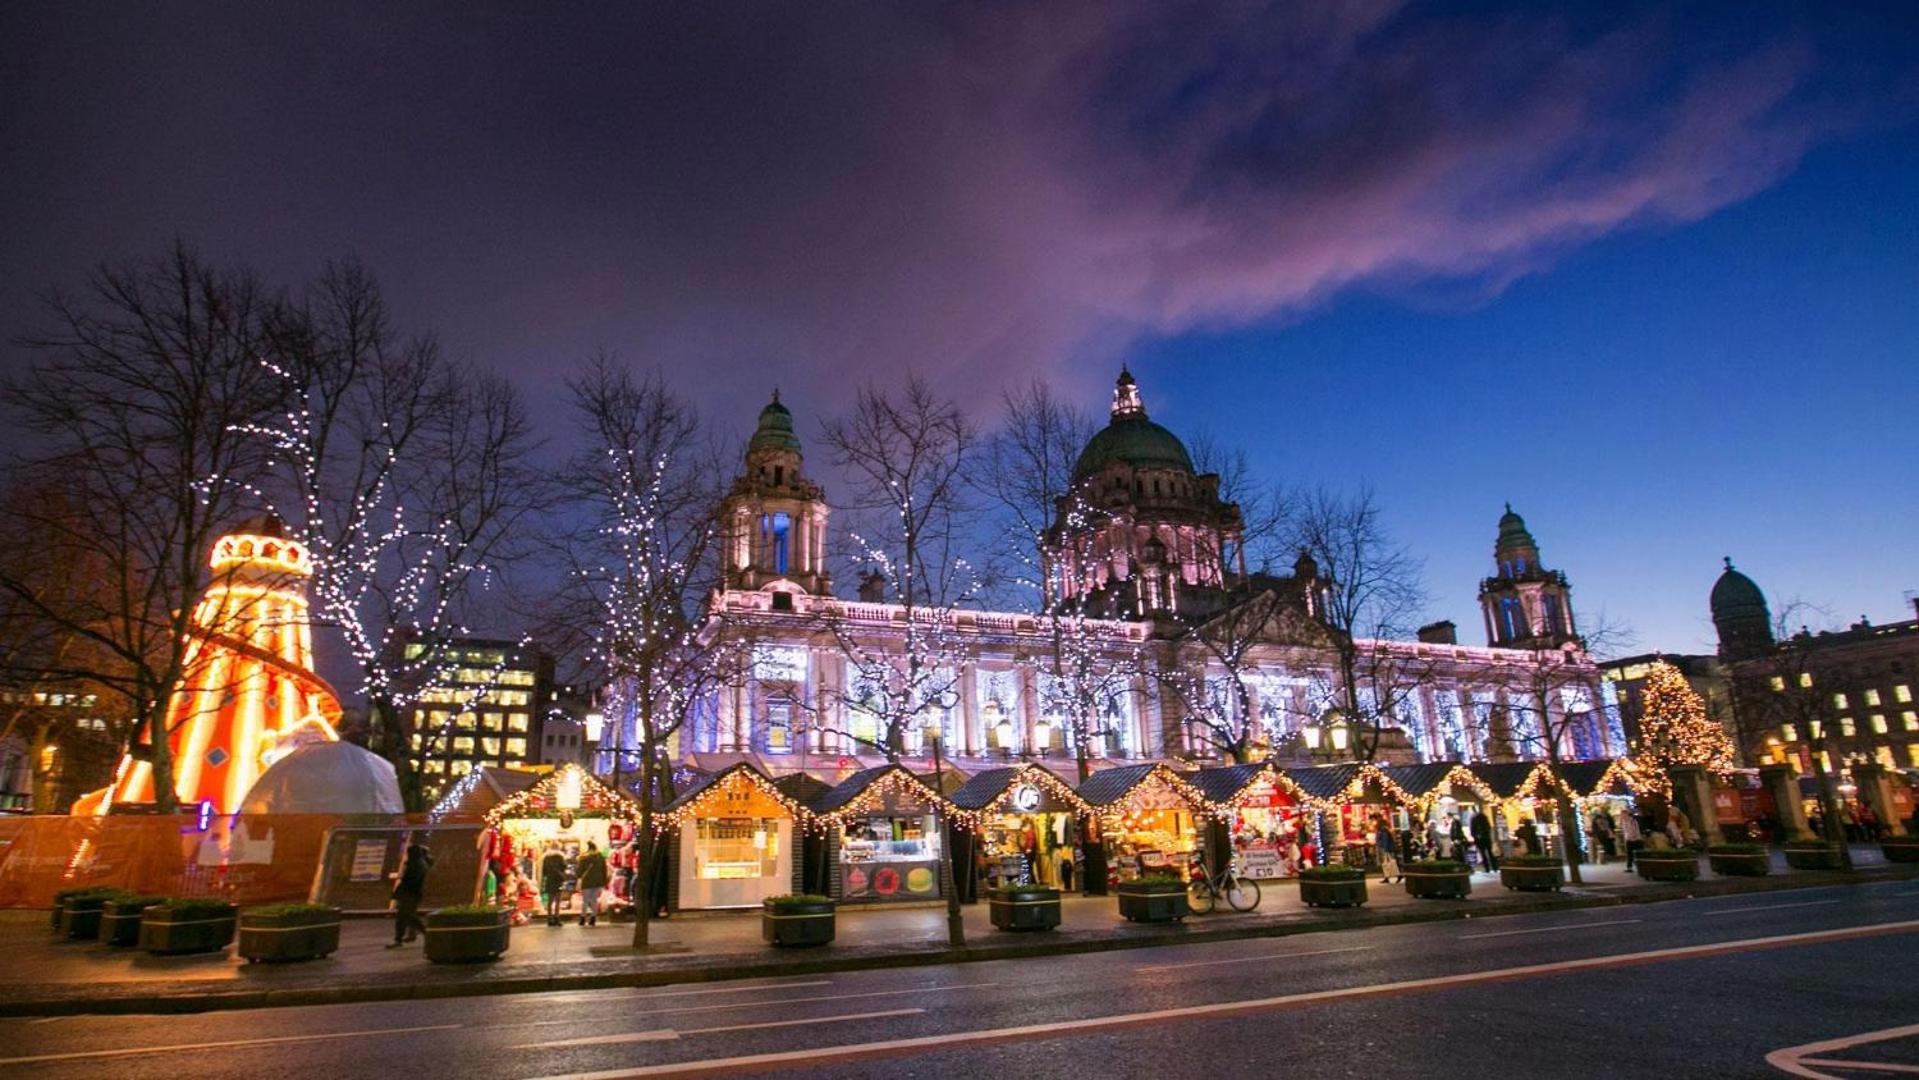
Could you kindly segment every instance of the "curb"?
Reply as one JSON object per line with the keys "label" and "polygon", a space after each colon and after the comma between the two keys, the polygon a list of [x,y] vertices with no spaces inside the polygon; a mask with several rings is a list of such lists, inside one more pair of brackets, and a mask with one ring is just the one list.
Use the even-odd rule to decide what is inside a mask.
{"label": "curb", "polygon": [[1316,918],[1273,923],[1244,923],[1164,933],[1084,937],[1023,937],[1015,941],[862,953],[850,951],[718,966],[611,972],[520,976],[406,984],[389,982],[223,992],[164,990],[153,994],[89,995],[0,1001],[0,1018],[88,1015],[191,1014],[219,1011],[626,988],[637,988],[1017,959],[1241,940],[1661,902],[1685,899],[1919,880],[1919,867],[1851,873],[1824,872],[1750,878],[1710,878],[1678,885],[1642,884],[1604,893],[1500,894],[1496,901],[1426,901],[1417,906],[1382,911],[1363,908],[1316,912]]}

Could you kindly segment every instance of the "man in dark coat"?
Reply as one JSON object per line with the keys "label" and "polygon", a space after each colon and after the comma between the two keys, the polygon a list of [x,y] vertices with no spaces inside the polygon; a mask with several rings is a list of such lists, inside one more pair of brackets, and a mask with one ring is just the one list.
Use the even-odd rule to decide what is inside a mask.
{"label": "man in dark coat", "polygon": [[1497,872],[1498,864],[1494,844],[1493,831],[1487,814],[1483,810],[1472,813],[1470,829],[1473,844],[1480,854],[1482,868],[1490,872]]}
{"label": "man in dark coat", "polygon": [[433,863],[433,856],[425,844],[410,833],[405,837],[405,856],[392,897],[395,903],[395,940],[387,946],[394,948],[413,941],[425,928],[418,911],[423,896],[428,871]]}

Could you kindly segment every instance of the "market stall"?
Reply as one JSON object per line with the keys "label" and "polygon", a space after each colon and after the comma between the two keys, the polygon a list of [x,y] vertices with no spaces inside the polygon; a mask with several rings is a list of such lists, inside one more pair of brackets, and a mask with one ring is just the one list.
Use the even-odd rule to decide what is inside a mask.
{"label": "market stall", "polygon": [[1325,807],[1318,842],[1330,850],[1319,861],[1339,860],[1348,865],[1369,868],[1377,867],[1374,821],[1383,816],[1395,824],[1412,819],[1421,802],[1372,761],[1287,769],[1286,775]]}
{"label": "market stall", "polygon": [[[547,849],[556,847],[566,860],[568,873],[561,895],[562,910],[575,910],[578,862],[589,846],[610,854],[629,841],[640,809],[636,803],[573,763],[556,766],[530,786],[501,801],[483,813],[488,830],[482,841],[496,883],[495,898],[526,911],[537,905],[538,865]],[[470,800],[473,792],[454,791],[447,797],[456,804]]]}
{"label": "market stall", "polygon": [[698,781],[662,811],[656,826],[668,852],[668,906],[674,910],[754,908],[767,898],[803,890],[795,840],[810,814],[754,765],[739,762]]}
{"label": "market stall", "polygon": [[1079,796],[1098,818],[1111,885],[1131,880],[1145,872],[1169,868],[1186,878],[1200,846],[1201,820],[1209,813],[1206,797],[1186,779],[1162,763],[1150,763],[1108,769],[1095,773],[1077,788]]}
{"label": "market stall", "polygon": [[[1634,812],[1636,799],[1645,791],[1656,790],[1651,781],[1626,758],[1562,763],[1555,772],[1574,798],[1582,828],[1591,833],[1593,819],[1603,816],[1610,827],[1611,852],[1607,852],[1602,841],[1600,855],[1624,858],[1624,842],[1619,839],[1620,821]],[[1715,787],[1713,801],[1723,831],[1728,840],[1747,840],[1765,831],[1761,823],[1775,816],[1770,793],[1763,791],[1754,775],[1729,778],[1737,782]]]}
{"label": "market stall", "polygon": [[948,803],[928,784],[898,764],[862,770],[812,799],[808,805],[824,840],[827,893],[836,900],[851,903],[880,903],[937,899],[942,896],[940,867],[944,826],[950,815]]}
{"label": "market stall", "polygon": [[960,885],[961,900],[974,900],[975,885],[1027,883],[1064,888],[1063,863],[1070,866],[1080,824],[1090,810],[1085,802],[1059,776],[1034,763],[981,770],[950,796],[959,828],[955,830],[955,865],[974,868]]}
{"label": "market stall", "polygon": [[1545,762],[1477,763],[1469,767],[1492,791],[1497,801],[1497,812],[1493,814],[1496,844],[1501,855],[1519,853],[1524,846],[1518,838],[1521,825],[1531,821],[1538,835],[1541,853],[1563,858],[1565,851],[1557,807],[1560,798],[1575,798],[1574,794]]}
{"label": "market stall", "polygon": [[[1401,790],[1418,800],[1413,806],[1391,809],[1395,832],[1413,842],[1401,845],[1406,850],[1415,850],[1424,857],[1445,857],[1476,864],[1480,855],[1471,842],[1473,819],[1483,813],[1497,834],[1497,798],[1489,785],[1469,768],[1457,762],[1436,762],[1404,766],[1386,766],[1383,771],[1396,782]],[[1454,836],[1455,821],[1466,838],[1463,851]]]}
{"label": "market stall", "polygon": [[1191,775],[1190,782],[1211,805],[1211,816],[1219,826],[1208,831],[1209,837],[1225,836],[1240,875],[1260,881],[1296,876],[1304,853],[1300,839],[1302,826],[1310,829],[1317,810],[1299,786],[1270,762],[1204,768]]}

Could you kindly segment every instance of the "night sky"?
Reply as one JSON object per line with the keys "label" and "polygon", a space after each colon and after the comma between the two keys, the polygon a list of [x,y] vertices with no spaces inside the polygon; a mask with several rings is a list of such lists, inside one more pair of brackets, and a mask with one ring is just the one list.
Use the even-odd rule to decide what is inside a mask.
{"label": "night sky", "polygon": [[861,380],[916,369],[986,411],[1006,381],[1045,375],[1101,410],[1118,364],[1130,361],[1156,420],[1247,446],[1267,476],[1291,484],[1374,485],[1399,535],[1426,557],[1435,610],[1481,640],[1474,600],[1504,500],[1526,515],[1549,563],[1570,573],[1578,606],[1633,624],[1640,649],[1709,647],[1706,596],[1726,553],[1773,595],[1828,604],[1835,619],[1912,617],[1900,593],[1919,587],[1919,4],[1691,5],[1681,14],[1635,5],[976,5],[524,5],[489,15],[472,6],[9,3],[0,15],[0,328],[9,338],[35,325],[39,291],[79,282],[90,264],[156,254],[173,237],[292,282],[346,251],[372,264],[404,323],[435,330],[456,353],[515,375],[557,424],[557,374],[598,347],[682,373],[682,385],[742,432],[776,383],[810,436]]}

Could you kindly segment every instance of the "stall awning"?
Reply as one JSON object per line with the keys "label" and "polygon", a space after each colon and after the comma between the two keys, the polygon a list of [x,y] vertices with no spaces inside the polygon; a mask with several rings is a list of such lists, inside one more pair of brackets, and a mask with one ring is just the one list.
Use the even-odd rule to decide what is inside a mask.
{"label": "stall awning", "polygon": [[1162,763],[1148,763],[1103,770],[1092,775],[1077,788],[1079,796],[1091,807],[1097,810],[1116,808],[1137,797],[1141,792],[1151,789],[1165,790],[1200,814],[1209,812],[1210,807],[1203,794],[1185,778]]}
{"label": "stall awning", "polygon": [[698,816],[705,810],[719,809],[714,805],[724,800],[733,800],[744,794],[762,796],[798,822],[807,820],[811,815],[804,805],[780,789],[766,773],[750,763],[740,762],[701,779],[662,811],[657,825],[662,830],[675,826],[683,818]]}
{"label": "stall awning", "polygon": [[1022,786],[1035,786],[1058,802],[1077,812],[1086,812],[1089,808],[1084,800],[1052,771],[1031,763],[987,769],[977,773],[950,796],[949,802],[960,811],[982,813],[995,809],[1011,792]]}
{"label": "stall awning", "polygon": [[945,815],[950,809],[950,804],[929,784],[899,764],[888,764],[859,772],[808,801],[808,807],[818,819],[829,820],[866,813],[879,807],[890,792],[915,799]]}

